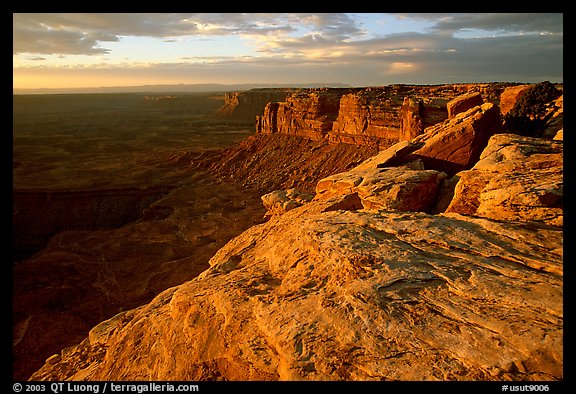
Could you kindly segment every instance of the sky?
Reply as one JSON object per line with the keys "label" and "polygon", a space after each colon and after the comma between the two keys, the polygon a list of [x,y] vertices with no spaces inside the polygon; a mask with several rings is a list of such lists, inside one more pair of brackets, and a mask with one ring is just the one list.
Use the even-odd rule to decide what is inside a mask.
{"label": "sky", "polygon": [[427,84],[478,82],[563,82],[563,13],[409,13],[405,14],[347,13],[294,14],[290,13],[261,14],[255,13],[200,13],[194,14],[160,13],[13,13],[13,89],[100,87],[203,83],[240,84],[340,83],[355,86],[374,86],[400,83]]}

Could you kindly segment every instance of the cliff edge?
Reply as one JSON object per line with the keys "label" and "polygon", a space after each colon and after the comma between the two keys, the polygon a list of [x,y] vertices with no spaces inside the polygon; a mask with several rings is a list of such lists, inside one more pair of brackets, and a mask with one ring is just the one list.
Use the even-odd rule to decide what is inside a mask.
{"label": "cliff edge", "polygon": [[[211,258],[210,267],[193,280],[164,291],[147,305],[121,313],[93,328],[83,342],[49,358],[31,380],[511,380],[538,381],[563,380],[563,140],[504,134],[493,128],[500,114],[490,102],[465,109],[412,140],[398,143],[351,169],[318,180],[313,200],[271,216],[230,241]],[[436,146],[448,143],[457,154],[441,156]]]}

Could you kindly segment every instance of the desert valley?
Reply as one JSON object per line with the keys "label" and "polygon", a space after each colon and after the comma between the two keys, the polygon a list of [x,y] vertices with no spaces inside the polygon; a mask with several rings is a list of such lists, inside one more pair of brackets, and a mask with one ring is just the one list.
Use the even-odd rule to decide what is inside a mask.
{"label": "desert valley", "polygon": [[18,380],[205,380],[417,380],[559,381],[563,379],[563,84],[484,83],[433,85],[392,85],[357,88],[267,88],[230,92],[182,93],[122,93],[13,96],[13,379]]}

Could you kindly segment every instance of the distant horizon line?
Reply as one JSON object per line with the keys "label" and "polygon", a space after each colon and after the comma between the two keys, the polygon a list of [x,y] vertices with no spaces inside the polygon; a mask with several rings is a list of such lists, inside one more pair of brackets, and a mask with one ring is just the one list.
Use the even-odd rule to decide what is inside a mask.
{"label": "distant horizon line", "polygon": [[[532,84],[538,82],[502,81],[495,81],[487,82],[455,82],[433,83],[426,84],[420,83],[399,83],[364,85],[360,85],[356,86],[343,83],[240,83],[233,84],[215,83],[191,83],[169,84],[154,84],[119,86],[89,87],[35,88],[13,88],[13,95],[36,94],[71,94],[94,93],[186,93],[215,92],[222,92],[238,90],[247,90],[259,88],[359,88],[400,85],[438,86],[443,85],[486,84],[502,83],[509,84]],[[563,82],[555,82],[549,81],[555,84],[563,85]]]}

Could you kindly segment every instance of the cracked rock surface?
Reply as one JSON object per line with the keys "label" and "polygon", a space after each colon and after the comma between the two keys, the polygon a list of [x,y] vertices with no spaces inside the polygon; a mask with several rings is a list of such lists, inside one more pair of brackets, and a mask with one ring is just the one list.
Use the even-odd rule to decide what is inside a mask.
{"label": "cracked rock surface", "polygon": [[541,223],[506,222],[451,213],[438,215],[410,212],[325,211],[331,201],[314,201],[247,230],[218,251],[210,261],[211,267],[193,280],[160,293],[150,304],[118,315],[96,326],[80,345],[66,349],[31,377],[40,380],[88,379],[95,380],[405,380],[562,380],[563,352],[562,271],[562,229]]}

